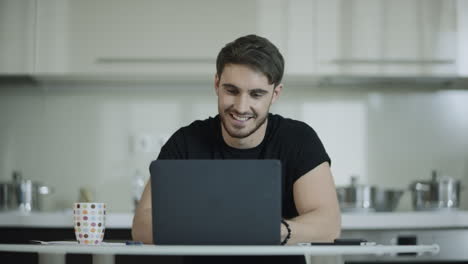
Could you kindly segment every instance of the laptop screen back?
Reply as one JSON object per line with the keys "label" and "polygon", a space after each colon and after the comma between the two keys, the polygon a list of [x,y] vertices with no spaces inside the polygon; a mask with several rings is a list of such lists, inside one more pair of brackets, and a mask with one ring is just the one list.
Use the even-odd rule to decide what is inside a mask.
{"label": "laptop screen back", "polygon": [[156,160],[150,165],[152,196],[152,214],[154,243],[162,245],[280,245],[281,195],[281,163],[277,160]]}

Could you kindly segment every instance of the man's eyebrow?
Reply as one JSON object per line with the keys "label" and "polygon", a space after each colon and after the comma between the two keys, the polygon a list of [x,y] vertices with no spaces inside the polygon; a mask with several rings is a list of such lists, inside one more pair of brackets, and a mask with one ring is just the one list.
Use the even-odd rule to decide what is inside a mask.
{"label": "man's eyebrow", "polygon": [[235,85],[228,83],[224,83],[221,85],[225,88],[233,88],[238,89],[240,88]]}
{"label": "man's eyebrow", "polygon": [[252,92],[262,94],[267,94],[268,92],[269,91],[260,88],[256,88],[256,89],[249,90],[249,92]]}
{"label": "man's eyebrow", "polygon": [[[259,88],[254,88],[256,89],[252,89],[248,91],[251,92],[263,94],[267,94],[268,92],[267,90]],[[225,88],[230,88],[239,89],[239,87],[233,84],[227,83],[225,83],[221,85]]]}

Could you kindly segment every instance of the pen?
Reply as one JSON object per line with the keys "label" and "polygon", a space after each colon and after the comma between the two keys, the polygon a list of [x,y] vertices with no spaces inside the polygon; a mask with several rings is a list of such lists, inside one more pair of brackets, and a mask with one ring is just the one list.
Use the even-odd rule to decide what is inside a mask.
{"label": "pen", "polygon": [[143,242],[139,241],[126,241],[125,244],[128,245],[143,245]]}
{"label": "pen", "polygon": [[372,246],[377,244],[374,242],[369,242],[364,239],[360,239],[346,238],[344,239],[336,239],[332,242],[317,242],[303,243],[299,243],[299,245],[303,245],[322,246],[349,246],[353,245],[368,246]]}

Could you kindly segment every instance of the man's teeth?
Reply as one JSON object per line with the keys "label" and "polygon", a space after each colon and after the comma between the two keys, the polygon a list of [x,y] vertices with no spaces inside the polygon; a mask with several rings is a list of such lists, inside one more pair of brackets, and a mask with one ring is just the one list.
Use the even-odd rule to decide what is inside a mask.
{"label": "man's teeth", "polygon": [[246,121],[250,118],[252,117],[248,116],[240,116],[232,114],[232,115],[234,118],[235,119],[241,121]]}

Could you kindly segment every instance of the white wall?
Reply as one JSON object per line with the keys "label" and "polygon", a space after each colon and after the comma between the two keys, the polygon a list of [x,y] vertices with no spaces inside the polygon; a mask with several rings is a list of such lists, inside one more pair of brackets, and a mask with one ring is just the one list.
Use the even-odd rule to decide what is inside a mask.
{"label": "white wall", "polygon": [[[135,137],[149,135],[157,139],[165,138],[181,126],[217,113],[216,98],[211,85],[134,85],[48,84],[4,84],[0,85],[0,180],[10,180],[12,170],[21,170],[24,176],[53,186],[56,192],[46,200],[46,208],[50,210],[67,208],[78,199],[80,187],[85,186],[94,191],[96,200],[107,202],[112,211],[131,211],[133,207],[131,199],[131,178],[137,168],[148,176],[148,163],[157,157],[157,141],[156,151],[151,153],[135,152],[132,143]],[[337,185],[348,184],[350,174],[360,175],[361,182],[396,188],[406,188],[414,179],[429,179],[431,168],[439,169],[449,175],[463,180],[464,184],[468,183],[468,90],[453,91],[430,89],[422,87],[374,87],[362,89],[350,86],[313,88],[309,87],[290,87],[286,84],[282,97],[272,108],[272,112],[307,122],[316,130],[323,141],[332,159],[332,167]],[[410,210],[409,193],[404,198],[399,210]],[[464,190],[462,208],[468,208],[468,191]]]}

